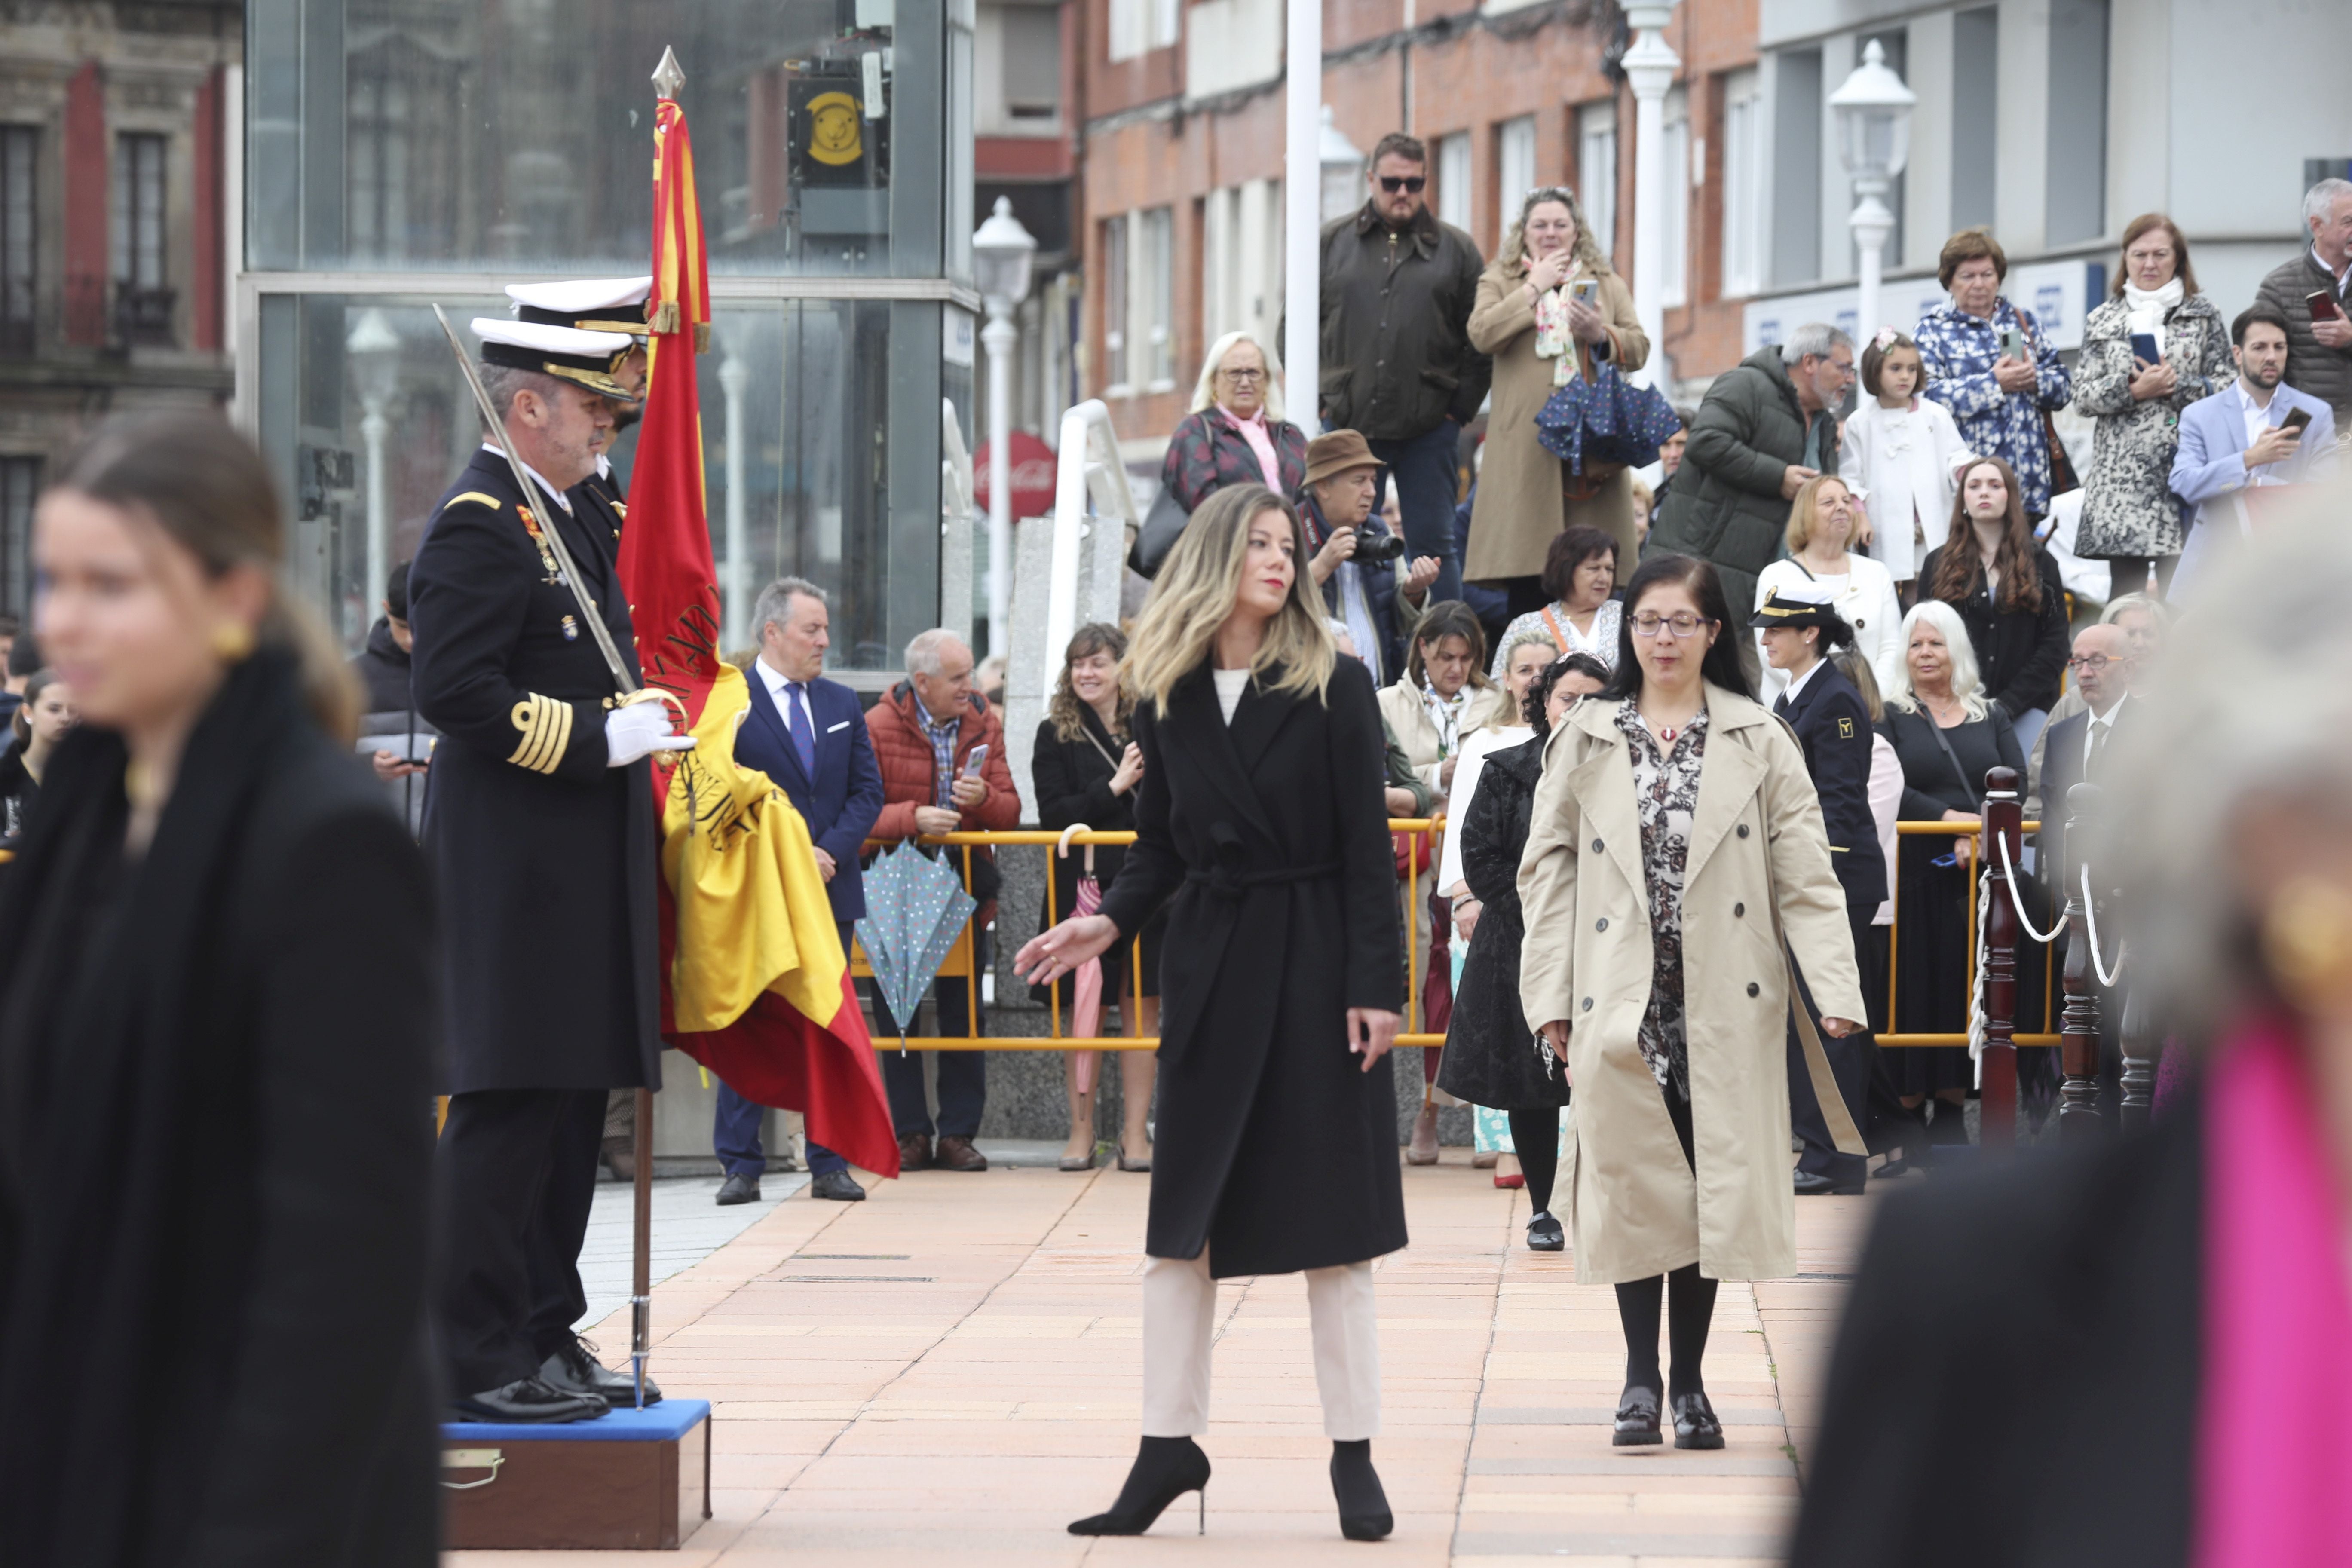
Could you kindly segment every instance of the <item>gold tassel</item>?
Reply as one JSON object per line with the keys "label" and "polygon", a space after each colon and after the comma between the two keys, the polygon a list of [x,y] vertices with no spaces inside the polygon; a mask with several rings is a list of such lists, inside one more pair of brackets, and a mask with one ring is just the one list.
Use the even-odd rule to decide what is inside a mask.
{"label": "gold tassel", "polygon": [[698,322],[695,328],[695,351],[697,354],[708,353],[709,349],[711,328],[709,322]]}
{"label": "gold tassel", "polygon": [[650,331],[656,334],[673,333],[678,331],[678,308],[676,300],[665,300],[650,309],[647,324]]}

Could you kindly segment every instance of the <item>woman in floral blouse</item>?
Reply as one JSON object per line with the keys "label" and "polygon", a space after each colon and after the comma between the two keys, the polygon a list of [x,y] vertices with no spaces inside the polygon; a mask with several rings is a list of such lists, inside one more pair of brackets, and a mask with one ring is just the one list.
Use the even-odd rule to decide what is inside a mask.
{"label": "woman in floral blouse", "polygon": [[[2067,405],[2074,391],[2068,371],[2042,335],[2032,312],[2016,307],[1999,291],[2008,268],[2004,251],[1984,228],[1970,228],[1955,235],[1942,247],[1937,276],[1952,300],[1924,316],[1915,335],[1928,379],[1924,393],[1950,411],[1965,447],[1978,456],[1997,456],[2010,464],[2021,481],[2025,512],[2037,522],[2048,512],[2052,489],[2052,467],[2044,414]],[[2007,340],[2013,331],[2019,338],[2014,354]]]}
{"label": "woman in floral blouse", "polygon": [[1188,515],[1218,489],[1240,484],[1261,484],[1286,498],[1296,496],[1305,480],[1307,439],[1299,427],[1285,420],[1283,401],[1265,349],[1246,332],[1234,331],[1216,340],[1206,355],[1190,413],[1172,432],[1163,462],[1161,482]]}

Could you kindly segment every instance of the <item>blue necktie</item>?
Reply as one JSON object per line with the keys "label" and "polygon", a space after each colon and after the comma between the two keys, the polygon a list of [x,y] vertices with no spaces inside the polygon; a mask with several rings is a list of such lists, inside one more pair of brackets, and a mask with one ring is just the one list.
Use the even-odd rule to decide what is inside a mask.
{"label": "blue necktie", "polygon": [[804,773],[814,782],[814,741],[812,722],[809,715],[805,685],[799,683],[789,683],[786,688],[786,710],[788,729],[803,763]]}

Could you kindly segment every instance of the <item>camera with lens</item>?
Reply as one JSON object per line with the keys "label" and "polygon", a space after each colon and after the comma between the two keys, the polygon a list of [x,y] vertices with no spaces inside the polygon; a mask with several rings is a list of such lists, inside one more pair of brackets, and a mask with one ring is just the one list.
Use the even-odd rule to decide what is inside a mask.
{"label": "camera with lens", "polygon": [[1405,541],[1392,532],[1359,532],[1351,559],[1359,563],[1368,565],[1383,565],[1392,563],[1404,556],[1407,548]]}

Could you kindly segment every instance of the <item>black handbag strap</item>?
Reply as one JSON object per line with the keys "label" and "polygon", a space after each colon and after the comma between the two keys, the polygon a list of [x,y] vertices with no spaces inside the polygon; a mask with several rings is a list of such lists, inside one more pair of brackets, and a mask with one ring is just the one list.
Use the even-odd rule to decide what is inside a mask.
{"label": "black handbag strap", "polygon": [[1950,745],[1934,714],[1923,702],[1921,706],[1922,715],[1927,719],[1931,733],[1947,758],[1962,787],[1964,795],[1971,795],[1973,788],[1954,750]]}

